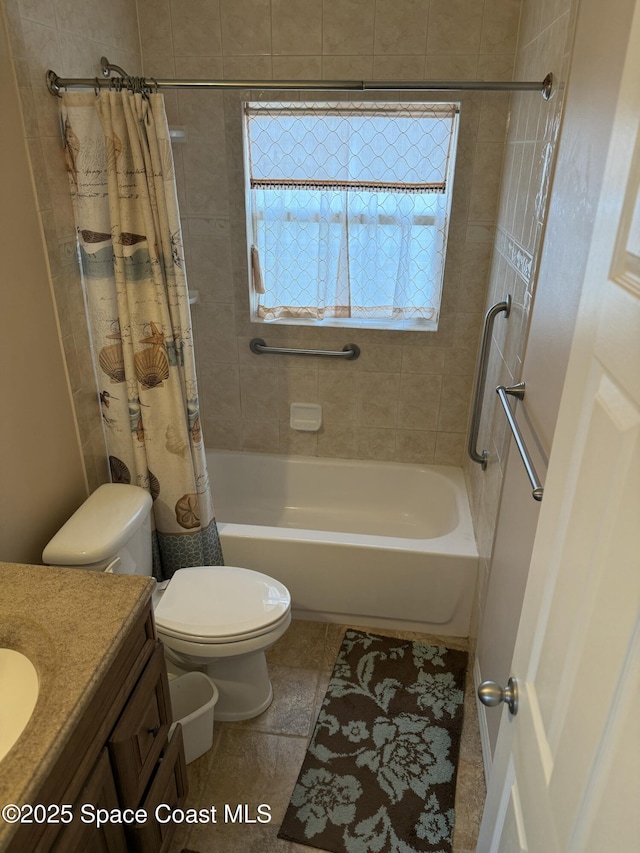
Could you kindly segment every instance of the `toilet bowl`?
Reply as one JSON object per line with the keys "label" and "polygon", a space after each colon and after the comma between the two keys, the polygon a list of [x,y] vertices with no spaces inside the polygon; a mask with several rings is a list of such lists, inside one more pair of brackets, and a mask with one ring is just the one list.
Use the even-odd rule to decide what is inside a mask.
{"label": "toilet bowl", "polygon": [[[220,693],[215,712],[216,718],[223,721],[243,720],[257,716],[269,706],[273,697],[265,653],[286,631],[291,621],[291,596],[284,585],[264,574],[244,568],[225,566],[196,566],[177,570],[169,582],[156,588],[152,597],[157,635],[164,645],[169,667],[177,673],[198,670],[205,672],[216,684]],[[104,484],[90,496],[50,541],[42,554],[46,564],[117,573],[151,575],[152,562],[150,513],[152,502],[149,493],[136,486],[121,484]]]}
{"label": "toilet bowl", "polygon": [[165,590],[158,590],[155,596],[154,611],[157,632],[165,647],[167,656],[176,671],[202,670],[215,682],[220,694],[216,707],[216,718],[225,721],[248,719],[262,713],[271,703],[273,696],[264,653],[286,632],[291,620],[290,594],[282,584],[261,573],[237,567],[220,566],[186,568],[177,570]]}

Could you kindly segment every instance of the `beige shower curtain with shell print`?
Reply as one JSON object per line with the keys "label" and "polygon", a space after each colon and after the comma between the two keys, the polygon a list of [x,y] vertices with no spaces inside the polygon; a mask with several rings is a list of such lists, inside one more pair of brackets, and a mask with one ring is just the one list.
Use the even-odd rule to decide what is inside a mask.
{"label": "beige shower curtain with shell print", "polygon": [[140,485],[152,494],[154,524],[154,573],[159,580],[169,579],[175,570],[185,566],[222,564],[223,558],[214,513],[201,432],[193,344],[172,151],[162,95],[104,91],[99,94],[65,93],[62,100],[65,151],[76,218],[85,290],[112,481]]}

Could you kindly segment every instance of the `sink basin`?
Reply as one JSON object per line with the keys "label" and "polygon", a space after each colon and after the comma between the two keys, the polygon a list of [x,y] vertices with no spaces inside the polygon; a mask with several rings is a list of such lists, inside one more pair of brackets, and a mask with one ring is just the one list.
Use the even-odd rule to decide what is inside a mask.
{"label": "sink basin", "polygon": [[38,697],[39,683],[37,672],[30,660],[20,652],[6,648],[0,648],[0,762],[17,740],[29,721]]}

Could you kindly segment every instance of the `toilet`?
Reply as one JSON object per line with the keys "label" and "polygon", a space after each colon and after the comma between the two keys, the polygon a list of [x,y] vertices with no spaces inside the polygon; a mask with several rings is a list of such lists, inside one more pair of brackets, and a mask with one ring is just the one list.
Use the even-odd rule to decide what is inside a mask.
{"label": "toilet", "polygon": [[[291,598],[286,587],[271,577],[249,569],[227,566],[198,566],[176,570],[170,581],[157,587],[152,598],[157,632],[165,647],[169,670],[177,673],[196,670],[203,671],[215,682],[220,694],[215,710],[216,718],[223,721],[238,721],[258,716],[271,704],[273,694],[264,653],[286,632],[291,620]],[[49,542],[43,552],[43,562],[48,565],[72,567],[105,572],[152,576],[151,496],[139,486],[109,483],[101,486],[87,499]]]}

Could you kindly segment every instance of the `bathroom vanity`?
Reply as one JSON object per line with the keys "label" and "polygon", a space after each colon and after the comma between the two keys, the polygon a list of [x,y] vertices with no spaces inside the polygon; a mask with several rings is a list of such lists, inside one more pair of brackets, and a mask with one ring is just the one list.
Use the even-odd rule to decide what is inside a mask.
{"label": "bathroom vanity", "polygon": [[[156,636],[151,607],[152,579],[133,576],[117,576],[79,570],[0,563],[0,647],[12,648],[29,657],[38,672],[39,690],[36,705],[24,731],[0,763],[0,806],[14,804],[22,812],[19,823],[0,822],[0,851],[55,851],[163,851],[168,848],[174,825],[167,817],[185,802],[187,781],[180,726],[169,740],[171,707],[163,648]],[[155,808],[163,803],[162,820],[156,820]]]}

